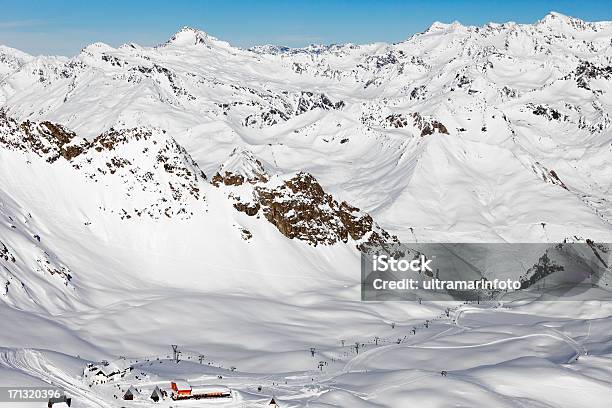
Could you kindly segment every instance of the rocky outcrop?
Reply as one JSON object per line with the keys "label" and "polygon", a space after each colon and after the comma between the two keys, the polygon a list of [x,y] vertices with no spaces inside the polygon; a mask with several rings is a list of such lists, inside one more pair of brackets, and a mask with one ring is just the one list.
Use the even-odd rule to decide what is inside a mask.
{"label": "rocky outcrop", "polygon": [[430,135],[434,133],[448,134],[447,128],[440,122],[431,118],[423,116],[417,112],[409,114],[413,119],[414,126],[418,128],[421,132],[421,137],[425,136]]}
{"label": "rocky outcrop", "polygon": [[47,121],[36,123],[26,121],[20,125],[32,150],[36,151],[42,156],[46,155],[49,162],[53,162],[62,157],[67,160],[71,160],[81,154],[88,146],[86,139],[78,138],[76,134],[63,126]]}
{"label": "rocky outcrop", "polygon": [[384,123],[387,128],[401,128],[408,127],[410,123],[419,130],[422,137],[425,136],[430,135],[436,132],[443,134],[448,134],[447,128],[440,122],[432,118],[424,116],[417,112],[408,113],[408,118],[403,114],[391,114],[385,117]]}
{"label": "rocky outcrop", "polygon": [[388,127],[399,128],[403,128],[407,126],[408,126],[408,121],[406,117],[404,115],[400,114],[391,114],[386,117],[385,120]]}
{"label": "rocky outcrop", "polygon": [[200,209],[205,199],[201,184],[206,181],[206,176],[182,146],[163,130],[151,128],[110,129],[89,142],[63,126],[46,121],[38,123],[27,121],[19,124],[0,109],[0,146],[12,150],[19,150],[36,154],[52,164],[61,158],[69,162],[72,167],[93,182],[107,181],[107,177],[115,177],[121,179],[122,195],[114,196],[112,202],[121,201],[113,208],[104,208],[126,220],[136,216],[148,215],[153,218],[178,216],[183,219],[191,217],[195,211]]}
{"label": "rocky outcrop", "polygon": [[0,241],[0,259],[4,259],[5,261],[15,263],[16,261],[14,255],[12,254],[4,243]]}
{"label": "rocky outcrop", "polygon": [[569,189],[566,185],[560,178],[556,172],[547,168],[539,162],[535,161],[532,165],[532,169],[538,176],[542,178],[545,182],[557,185],[569,191]]}
{"label": "rocky outcrop", "polygon": [[602,78],[608,80],[612,78],[612,66],[599,66],[590,62],[586,61],[581,61],[572,74],[571,74],[565,79],[568,79],[573,76],[575,79],[578,87],[585,89],[590,90],[590,81],[594,79],[598,79]]}
{"label": "rocky outcrop", "polygon": [[533,114],[538,116],[542,116],[549,120],[562,121],[566,121],[569,119],[568,116],[561,113],[557,110],[549,106],[545,105],[540,105],[528,104],[527,106],[531,109]]}
{"label": "rocky outcrop", "polygon": [[397,242],[397,238],[387,233],[374,222],[371,216],[345,202],[340,203],[327,193],[312,175],[301,172],[290,177],[272,176],[266,171],[262,163],[247,149],[235,148],[210,181],[214,186],[225,189],[236,210],[251,216],[262,216],[288,238],[304,241],[314,246],[321,245],[331,245],[341,242],[346,243],[352,240],[360,249],[366,245],[379,245],[388,242]]}
{"label": "rocky outcrop", "polygon": [[284,235],[289,238],[305,241],[314,246],[321,245],[331,245],[341,242],[345,243],[352,240],[360,250],[367,245],[381,245],[387,242],[398,242],[397,238],[389,234],[375,223],[370,215],[345,202],[340,203],[327,193],[312,175],[300,172],[293,177],[268,183],[261,183],[255,186],[248,202],[234,196],[236,209],[249,215],[254,216],[260,213]]}
{"label": "rocky outcrop", "polygon": [[163,130],[147,128],[132,128],[130,129],[111,129],[95,138],[86,152],[73,163],[73,167],[81,169],[91,180],[100,181],[108,176],[121,178],[126,197],[140,196],[140,199],[131,199],[130,207],[110,210],[117,213],[124,219],[146,215],[152,218],[169,217],[190,218],[195,210],[202,205],[205,199],[201,184],[206,181],[206,176],[182,146],[181,146]]}
{"label": "rocky outcrop", "polygon": [[246,181],[252,184],[259,182],[264,182],[268,181],[269,177],[261,162],[248,150],[240,148],[235,148],[227,159],[220,167],[217,173],[211,179],[211,183],[217,187],[221,184],[229,186],[236,186],[241,185]]}
{"label": "rocky outcrop", "polygon": [[[343,108],[346,104],[342,100],[334,102],[326,94],[309,91],[302,91],[298,93],[284,93],[279,95],[257,94],[260,98],[266,101],[266,104],[262,104],[261,101],[253,101],[248,105],[260,107],[260,112],[246,116],[243,122],[243,126],[248,127],[259,127],[272,126],[287,121],[293,117],[298,116],[316,109],[327,110],[338,110]],[[266,107],[267,103],[273,104],[273,107]],[[233,104],[224,104],[229,108]]]}
{"label": "rocky outcrop", "polygon": [[61,125],[46,121],[37,123],[28,121],[19,124],[13,119],[8,116],[4,110],[0,110],[0,144],[10,149],[33,152],[38,155],[45,158],[50,163],[54,162],[61,157],[69,161],[83,153],[89,147],[88,142],[84,139],[79,137],[73,132]]}
{"label": "rocky outcrop", "polygon": [[230,172],[225,172],[222,176],[218,171],[211,179],[211,183],[217,187],[221,184],[230,185],[242,185],[244,182],[244,177],[238,174],[234,174]]}
{"label": "rocky outcrop", "polygon": [[48,253],[44,252],[36,259],[38,270],[43,273],[50,274],[50,275],[59,277],[63,280],[66,285],[72,280],[72,275],[70,269],[64,265],[56,259],[52,259]]}
{"label": "rocky outcrop", "polygon": [[295,112],[296,116],[315,109],[321,109],[325,110],[340,109],[345,105],[343,101],[333,102],[323,93],[315,93],[308,91],[302,91],[298,101],[297,106]]}
{"label": "rocky outcrop", "polygon": [[259,211],[261,207],[259,203],[255,202],[256,203],[245,203],[241,202],[239,198],[235,198],[235,203],[233,204],[234,208],[241,212],[243,212],[250,216],[255,216]]}

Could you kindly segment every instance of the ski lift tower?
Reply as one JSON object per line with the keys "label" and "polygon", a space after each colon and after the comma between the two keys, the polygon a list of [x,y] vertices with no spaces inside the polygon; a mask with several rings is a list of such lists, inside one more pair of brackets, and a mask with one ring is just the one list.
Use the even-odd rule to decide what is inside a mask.
{"label": "ski lift tower", "polygon": [[171,345],[171,346],[173,350],[173,359],[177,364],[179,361],[179,356],[178,345]]}

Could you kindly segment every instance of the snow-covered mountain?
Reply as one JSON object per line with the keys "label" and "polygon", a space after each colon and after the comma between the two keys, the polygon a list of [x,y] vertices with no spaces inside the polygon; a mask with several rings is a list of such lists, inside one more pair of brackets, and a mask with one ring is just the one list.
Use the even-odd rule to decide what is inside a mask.
{"label": "snow-covered mountain", "polygon": [[[397,369],[427,360],[399,358],[395,348],[350,360],[335,348],[340,338],[355,341],[378,334],[380,323],[400,322],[406,329],[445,310],[446,306],[359,302],[359,248],[385,242],[511,242],[612,241],[612,22],[590,23],[553,12],[534,24],[490,24],[480,27],[438,23],[398,44],[316,45],[298,49],[271,45],[241,50],[202,31],[185,27],[159,46],[89,44],[74,58],[29,55],[0,45],[0,268],[3,344],[0,372],[28,372],[32,359],[52,364],[36,351],[14,351],[23,348],[46,349],[92,359],[159,354],[176,341],[192,350],[203,349],[218,362],[256,373],[304,372],[315,367],[306,351],[313,344],[328,351],[320,357],[354,370]],[[517,306],[517,312],[535,315],[510,341],[512,345],[506,360],[460,358],[456,368],[472,379],[456,380],[458,389],[476,395],[473,378],[487,377],[485,366],[512,360],[510,371],[524,373],[522,357],[546,360],[542,370],[553,376],[565,377],[546,364],[564,364],[575,357],[575,341],[556,337],[551,326],[563,331],[582,330],[587,319],[599,328],[588,341],[610,353],[604,336],[610,312],[585,303],[578,317],[562,307],[568,321],[550,324],[556,317],[535,305]],[[461,327],[441,328],[434,337],[460,334],[459,343],[497,344],[515,320],[487,332],[483,327],[493,324],[487,312],[479,312],[473,339]],[[310,389],[300,399],[316,398],[320,406],[397,406],[394,402],[366,405],[359,393],[361,376],[337,378],[350,393],[326,397]],[[543,407],[558,400],[511,392],[507,398],[539,400]],[[490,384],[482,385],[496,407],[501,390]],[[113,406],[112,395],[104,403],[85,398],[93,406]],[[77,363],[52,355],[61,367]],[[387,372],[380,381],[400,382]]]}
{"label": "snow-covered mountain", "polygon": [[374,215],[403,239],[438,240],[442,237],[459,240],[561,240],[575,235],[603,239],[609,237],[610,207],[610,102],[609,98],[612,24],[588,23],[553,12],[534,25],[492,24],[480,27],[435,23],[426,31],[398,44],[312,46],[302,49],[259,47],[249,50],[238,49],[203,32],[186,27],[165,43],[150,49],[129,43],[116,49],[100,43],[90,45],[74,58],[40,57],[4,58],[0,98],[9,115],[19,121],[53,121],[90,140],[111,129],[143,128],[164,130],[188,151],[206,174],[213,174],[236,146],[250,150],[279,173],[309,172],[319,179],[323,186]]}

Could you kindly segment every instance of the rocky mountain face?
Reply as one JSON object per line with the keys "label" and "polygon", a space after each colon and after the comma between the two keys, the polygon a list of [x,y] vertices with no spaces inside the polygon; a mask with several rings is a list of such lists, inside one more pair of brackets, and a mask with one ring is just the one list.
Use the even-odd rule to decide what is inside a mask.
{"label": "rocky mountain face", "polygon": [[115,186],[115,195],[122,198],[125,205],[129,201],[132,206],[127,208],[103,208],[126,219],[136,216],[148,215],[153,218],[178,216],[182,218],[189,218],[195,210],[188,205],[201,203],[201,211],[205,210],[204,203],[205,198],[200,189],[206,177],[186,151],[164,132],[153,129],[110,129],[89,142],[63,126],[46,121],[37,123],[26,121],[20,124],[0,110],[0,146],[10,150],[36,154],[50,164],[62,159],[70,164],[79,175],[97,183]]}
{"label": "rocky mountain face", "polygon": [[311,174],[300,172],[294,175],[283,177],[277,175],[271,176],[267,173],[262,164],[250,151],[240,151],[234,150],[228,161],[224,163],[212,179],[213,185],[224,190],[233,203],[234,208],[252,217],[262,216],[275,226],[285,237],[305,241],[313,245],[332,245],[340,242],[345,243],[351,239],[356,242],[357,248],[362,249],[365,244],[375,245],[390,242],[398,242],[397,237],[392,236],[375,223],[371,216],[345,202],[339,203],[329,194],[325,192],[320,184]]}
{"label": "rocky mountain face", "polygon": [[35,123],[28,121],[19,124],[12,118],[7,115],[3,108],[0,112],[0,143],[6,148],[23,152],[31,152],[36,154],[45,159],[47,162],[52,163],[62,157],[67,160],[70,160],[81,154],[88,147],[88,142],[84,139],[79,139],[76,134],[63,126],[46,121],[45,122]]}

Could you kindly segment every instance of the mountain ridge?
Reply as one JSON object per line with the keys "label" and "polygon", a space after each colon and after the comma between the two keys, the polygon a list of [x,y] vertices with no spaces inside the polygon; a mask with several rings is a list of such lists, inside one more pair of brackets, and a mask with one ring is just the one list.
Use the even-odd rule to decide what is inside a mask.
{"label": "mountain ridge", "polygon": [[[607,51],[612,37],[612,23],[582,24],[578,20],[553,12],[535,24],[488,24],[481,27],[457,26],[417,34],[397,44],[341,45],[309,48],[313,51],[253,52],[230,47],[204,32],[190,28],[179,30],[171,46],[150,47],[91,45],[74,58],[36,57],[20,66],[0,81],[0,104],[16,119],[61,123],[89,140],[113,128],[161,129],[171,133],[207,174],[212,175],[237,146],[251,151],[281,174],[306,170],[342,201],[351,202],[382,220],[404,240],[414,239],[414,228],[432,240],[450,222],[441,207],[425,213],[426,204],[417,200],[416,180],[413,173],[424,165],[419,152],[426,152],[431,140],[459,138],[482,147],[500,142],[528,186],[538,180],[564,186],[564,202],[574,196],[576,204],[564,203],[580,216],[591,232],[603,227],[584,210],[606,223],[612,218],[607,206],[610,184],[594,173],[585,171],[591,161],[609,172],[601,148],[609,144],[609,69],[612,59]],[[483,218],[481,211],[498,211],[479,204],[469,218],[481,239],[516,239],[523,234],[516,231],[491,233],[503,220],[500,214]],[[518,213],[534,213],[525,220],[535,240],[546,236],[535,232],[543,221],[551,226],[557,241],[580,233],[576,228],[565,229],[561,225],[571,225],[569,215],[562,223],[527,206]],[[461,144],[448,144],[456,149],[448,154],[464,162]],[[393,208],[404,208],[415,216],[395,218]],[[417,187],[439,197],[436,184]],[[465,198],[471,202],[484,203],[475,190]],[[460,228],[451,237],[467,239]],[[549,153],[550,145],[557,145],[558,156]],[[488,181],[478,189],[492,190]],[[579,159],[582,148],[591,152]],[[386,180],[374,175],[393,174]],[[428,156],[433,162],[446,159]],[[464,211],[456,207],[450,214]],[[487,179],[482,173],[476,179]]]}

